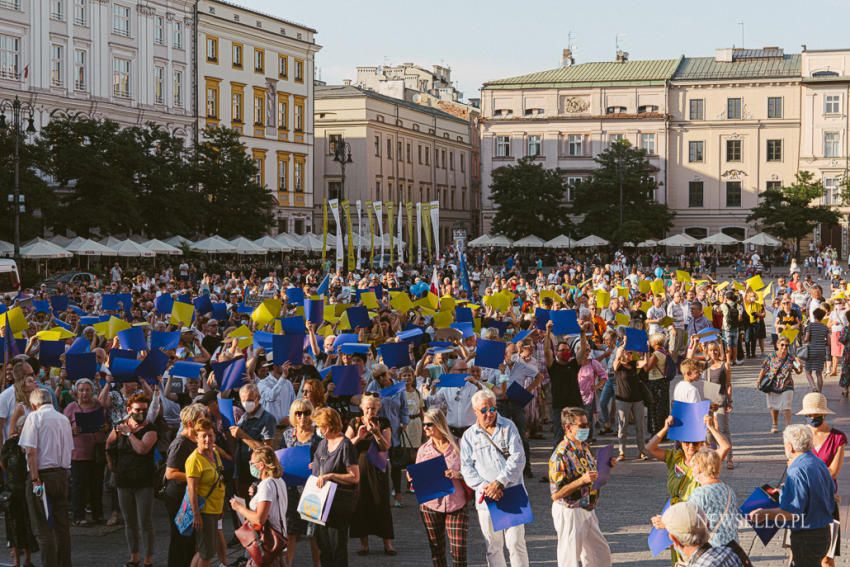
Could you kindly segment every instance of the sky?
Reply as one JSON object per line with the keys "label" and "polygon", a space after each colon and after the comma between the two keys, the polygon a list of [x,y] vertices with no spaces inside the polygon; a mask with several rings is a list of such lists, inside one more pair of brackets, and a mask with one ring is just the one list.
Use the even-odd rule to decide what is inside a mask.
{"label": "sky", "polygon": [[315,59],[323,81],[338,85],[344,79],[355,79],[357,66],[392,65],[410,61],[427,67],[435,64],[450,66],[453,79],[466,98],[475,97],[485,81],[558,68],[562,50],[572,44],[576,63],[614,60],[617,46],[629,53],[631,59],[655,59],[713,55],[716,48],[742,45],[742,22],[744,47],[780,46],[788,53],[800,53],[802,43],[810,49],[850,48],[850,35],[846,31],[850,16],[850,0],[713,0],[704,3],[691,0],[601,0],[579,2],[562,0],[468,0],[464,2],[441,0],[300,0],[231,0],[235,3],[316,29],[316,42],[323,47]]}

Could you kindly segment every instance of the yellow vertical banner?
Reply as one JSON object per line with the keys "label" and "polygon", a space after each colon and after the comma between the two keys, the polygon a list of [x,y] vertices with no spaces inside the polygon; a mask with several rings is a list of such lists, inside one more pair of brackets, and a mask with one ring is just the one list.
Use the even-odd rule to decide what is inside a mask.
{"label": "yellow vertical banner", "polygon": [[409,256],[408,262],[411,266],[414,264],[413,249],[414,249],[413,242],[414,229],[413,226],[413,202],[408,202],[405,204],[407,216],[408,230],[408,248]]}
{"label": "yellow vertical banner", "polygon": [[322,269],[325,270],[325,265],[327,248],[328,226],[328,202],[326,198],[323,201],[323,237],[322,260]]}
{"label": "yellow vertical banner", "polygon": [[389,236],[390,264],[390,267],[394,262],[394,242],[393,238],[394,234],[393,231],[394,227],[393,220],[393,211],[394,205],[392,201],[385,203],[385,207],[387,211],[388,218]]}
{"label": "yellow vertical banner", "polygon": [[354,238],[352,224],[350,205],[350,201],[346,200],[343,203],[343,208],[345,216],[347,228],[348,246],[347,245],[348,259],[348,265],[347,269],[353,271],[356,269],[354,250]]}
{"label": "yellow vertical banner", "polygon": [[369,263],[370,267],[374,267],[374,232],[373,225],[374,227],[373,218],[372,201],[367,201],[365,202],[368,218],[370,237],[370,254]]}
{"label": "yellow vertical banner", "polygon": [[422,219],[426,242],[426,247],[428,259],[428,263],[432,264],[431,251],[431,233],[430,210],[431,206],[430,203],[422,203]]}

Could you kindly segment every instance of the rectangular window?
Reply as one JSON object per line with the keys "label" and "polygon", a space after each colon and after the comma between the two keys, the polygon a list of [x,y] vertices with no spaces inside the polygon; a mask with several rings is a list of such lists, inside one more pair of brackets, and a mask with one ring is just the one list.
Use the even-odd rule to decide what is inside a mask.
{"label": "rectangular window", "polygon": [[0,34],[0,77],[8,79],[12,79],[16,80],[20,78],[20,38],[6,35]]}
{"label": "rectangular window", "polygon": [[206,114],[207,118],[218,119],[218,96],[219,92],[217,86],[208,86],[206,96]]}
{"label": "rectangular window", "polygon": [[541,135],[532,135],[528,136],[527,145],[527,155],[531,157],[538,156],[542,154]]}
{"label": "rectangular window", "polygon": [[836,186],[836,178],[829,178],[825,177],[822,182],[823,184],[824,192],[822,202],[827,205],[835,204],[839,204],[835,194]]}
{"label": "rectangular window", "polygon": [[465,154],[461,153],[459,156],[460,162],[460,170],[461,172],[465,172]]}
{"label": "rectangular window", "polygon": [[430,165],[430,148],[426,146],[425,149],[425,165]]}
{"label": "rectangular window", "polygon": [[113,58],[113,96],[126,98],[130,96],[130,60],[119,58]]}
{"label": "rectangular window", "polygon": [[726,207],[742,207],[742,183],[739,181],[726,182]]}
{"label": "rectangular window", "polygon": [[279,98],[278,103],[278,128],[281,130],[288,130],[288,102],[286,99],[280,100]]}
{"label": "rectangular window", "polygon": [[418,145],[418,163],[421,165],[423,162],[423,149],[422,144]]}
{"label": "rectangular window", "polygon": [[689,147],[689,162],[704,162],[704,141],[689,141],[688,145]]}
{"label": "rectangular window", "polygon": [[64,21],[64,0],[50,0],[50,18],[55,20]]}
{"label": "rectangular window", "polygon": [[288,56],[279,55],[279,77],[282,79],[288,79]]}
{"label": "rectangular window", "polygon": [[400,141],[398,142],[397,143],[397,151],[396,156],[399,161],[402,161],[403,157],[402,150],[402,142]]}
{"label": "rectangular window", "polygon": [[175,70],[173,74],[173,106],[176,108],[183,108],[183,70]]}
{"label": "rectangular window", "polygon": [[154,72],[154,100],[155,104],[163,105],[165,102],[164,88],[165,88],[165,67],[155,67]]}
{"label": "rectangular window", "polygon": [[206,39],[206,56],[207,62],[218,63],[218,39],[214,37],[209,37],[209,35]]}
{"label": "rectangular window", "polygon": [[173,37],[172,42],[174,48],[181,49],[183,48],[183,22],[175,21],[173,23]]}
{"label": "rectangular window", "polygon": [[767,140],[767,162],[782,162],[782,140]]}
{"label": "rectangular window", "polygon": [[243,68],[243,44],[233,42],[232,45],[232,68],[241,69]]}
{"label": "rectangular window", "polygon": [[254,126],[264,126],[264,118],[265,114],[264,110],[265,102],[265,97],[262,95],[254,94]]}
{"label": "rectangular window", "polygon": [[841,111],[841,95],[826,95],[824,99],[824,114],[839,114]]}
{"label": "rectangular window", "polygon": [[255,167],[257,168],[257,172],[254,178],[255,183],[259,185],[264,186],[264,158],[260,157],[255,157],[254,160]]}
{"label": "rectangular window", "polygon": [[304,162],[295,160],[294,179],[294,188],[296,192],[303,192]]}
{"label": "rectangular window", "polygon": [[567,177],[566,181],[567,183],[567,201],[570,202],[574,201],[575,197],[574,193],[576,184],[582,181],[584,179],[581,177]]}
{"label": "rectangular window", "polygon": [[688,202],[688,206],[691,208],[699,208],[704,207],[704,185],[702,181],[689,181]]}
{"label": "rectangular window", "polygon": [[406,147],[406,160],[408,163],[412,163],[411,154],[411,144],[407,142]]}
{"label": "rectangular window", "polygon": [[160,45],[164,45],[165,41],[165,20],[163,16],[154,16],[154,43]]}
{"label": "rectangular window", "polygon": [[392,159],[392,140],[388,138],[386,142],[386,156],[388,159]]}
{"label": "rectangular window", "polygon": [[824,157],[840,157],[840,134],[837,132],[826,132],[824,135]]}
{"label": "rectangular window", "polygon": [[297,82],[303,82],[304,78],[304,61],[299,59],[294,59],[294,80]]}
{"label": "rectangular window", "polygon": [[381,149],[380,136],[376,135],[374,138],[375,154],[375,156],[380,157],[381,153]]}
{"label": "rectangular window", "polygon": [[781,97],[768,97],[767,118],[783,118],[783,106]]}
{"label": "rectangular window", "polygon": [[641,147],[646,151],[648,155],[655,155],[655,134],[641,134]]}
{"label": "rectangular window", "polygon": [[608,138],[609,144],[609,145],[621,140],[624,138],[623,134],[610,134]]}
{"label": "rectangular window", "polygon": [[454,171],[454,154],[455,153],[451,152],[449,154],[449,169],[453,171]]}
{"label": "rectangular window", "polygon": [[693,99],[689,101],[689,120],[704,120],[704,99]]}
{"label": "rectangular window", "polygon": [[726,162],[740,162],[742,159],[742,140],[726,140]]}
{"label": "rectangular window", "polygon": [[130,33],[130,8],[116,4],[113,7],[113,34],[129,37]]}
{"label": "rectangular window", "polygon": [[264,73],[264,50],[256,48],[254,50],[254,68],[255,72],[260,73]]}
{"label": "rectangular window", "polygon": [[51,48],[51,86],[56,87],[62,87],[64,83],[64,46],[52,43]]}
{"label": "rectangular window", "polygon": [[496,157],[510,157],[510,136],[496,136]]}
{"label": "rectangular window", "polygon": [[342,134],[329,134],[328,137],[328,155],[336,155],[337,150],[337,146],[342,140]]}
{"label": "rectangular window", "polygon": [[782,185],[781,181],[767,181],[766,184],[766,190],[772,191],[776,191],[780,190]]}
{"label": "rectangular window", "polygon": [[337,181],[332,181],[328,183],[328,199],[339,199],[341,195],[341,182]]}
{"label": "rectangular window", "polygon": [[579,134],[570,134],[567,138],[568,142],[567,146],[567,152],[569,157],[579,157],[583,155],[583,136]]}
{"label": "rectangular window", "polygon": [[88,0],[74,0],[74,22],[76,25],[87,26],[88,24]]}
{"label": "rectangular window", "polygon": [[741,98],[727,98],[727,119],[741,119]]}
{"label": "rectangular window", "polygon": [[288,191],[288,161],[286,161],[286,158],[279,158],[278,165],[278,192],[284,192]]}
{"label": "rectangular window", "polygon": [[232,92],[232,102],[231,117],[233,122],[242,123],[244,114],[244,92]]}
{"label": "rectangular window", "polygon": [[442,169],[446,169],[446,150],[441,150],[441,154]]}
{"label": "rectangular window", "polygon": [[304,103],[296,103],[294,106],[294,132],[303,132],[304,126]]}
{"label": "rectangular window", "polygon": [[84,92],[87,91],[87,51],[80,49],[76,49],[74,55],[74,86],[75,90]]}

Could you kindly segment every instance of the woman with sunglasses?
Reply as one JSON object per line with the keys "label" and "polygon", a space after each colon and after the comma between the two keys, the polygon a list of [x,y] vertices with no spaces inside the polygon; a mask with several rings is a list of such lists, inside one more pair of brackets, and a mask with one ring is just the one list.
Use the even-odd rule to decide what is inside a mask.
{"label": "woman with sunglasses", "polygon": [[[289,418],[292,425],[283,432],[282,439],[283,448],[290,448],[304,446],[310,446],[311,462],[317,446],[321,439],[313,425],[312,419],[313,407],[310,401],[306,397],[297,399],[291,404]],[[300,500],[301,494],[301,488],[297,486],[287,486],[287,501],[293,504],[287,508],[286,517],[286,523],[288,535],[288,564],[293,565],[296,543],[299,536],[310,536],[310,541],[313,566],[318,567],[320,554],[317,542],[313,534],[312,525],[302,519],[297,509],[297,504]],[[305,383],[304,388],[309,387]]]}
{"label": "woman with sunglasses", "polygon": [[433,565],[437,567],[446,566],[446,536],[448,536],[449,550],[454,567],[465,566],[467,561],[467,543],[469,516],[466,500],[465,486],[460,471],[460,450],[456,439],[449,430],[445,416],[440,409],[429,409],[424,413],[423,426],[424,432],[428,440],[419,448],[416,458],[417,463],[442,456],[446,459],[445,476],[452,480],[455,490],[453,494],[435,499],[421,505],[420,510],[428,538],[431,552]]}
{"label": "woman with sunglasses", "polygon": [[771,433],[777,433],[779,412],[783,413],[786,426],[790,424],[794,385],[793,374],[800,374],[802,369],[790,351],[790,342],[788,338],[781,335],[777,342],[777,351],[767,354],[762,364],[762,368],[756,384],[761,384],[764,377],[770,377],[769,388],[766,392],[768,408],[770,412],[772,421]]}

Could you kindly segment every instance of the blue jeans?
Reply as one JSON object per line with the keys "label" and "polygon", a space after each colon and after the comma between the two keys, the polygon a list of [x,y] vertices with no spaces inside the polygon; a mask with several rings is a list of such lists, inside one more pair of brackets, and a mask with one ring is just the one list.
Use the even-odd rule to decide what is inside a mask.
{"label": "blue jeans", "polygon": [[599,397],[600,407],[600,421],[603,423],[610,423],[610,414],[611,404],[614,399],[616,388],[614,377],[609,375],[608,379],[603,388]]}
{"label": "blue jeans", "polygon": [[497,400],[497,407],[499,414],[513,422],[519,431],[526,460],[525,465],[525,470],[530,472],[530,449],[526,430],[527,426],[526,419],[525,408],[517,404],[510,400]]}
{"label": "blue jeans", "polygon": [[585,411],[589,426],[591,438],[595,436],[594,429],[594,418],[596,407],[596,393],[593,398],[589,404],[584,404],[582,407]]}

